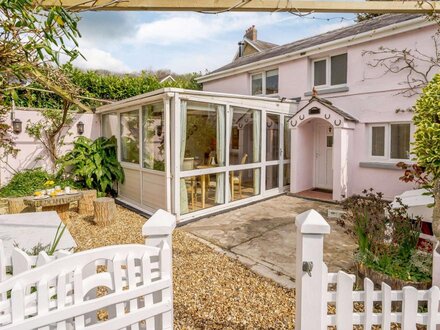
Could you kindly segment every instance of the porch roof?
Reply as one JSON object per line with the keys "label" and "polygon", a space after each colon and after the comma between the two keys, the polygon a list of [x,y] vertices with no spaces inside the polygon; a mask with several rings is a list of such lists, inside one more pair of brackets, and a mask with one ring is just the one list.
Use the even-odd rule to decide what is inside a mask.
{"label": "porch roof", "polygon": [[358,122],[358,120],[350,114],[339,108],[334,105],[333,103],[326,99],[318,97],[319,96],[312,96],[307,104],[305,105],[296,112],[292,117],[293,118],[296,116],[311,104],[311,103],[316,102],[320,103],[320,104],[339,115],[345,119],[345,120],[354,122]]}

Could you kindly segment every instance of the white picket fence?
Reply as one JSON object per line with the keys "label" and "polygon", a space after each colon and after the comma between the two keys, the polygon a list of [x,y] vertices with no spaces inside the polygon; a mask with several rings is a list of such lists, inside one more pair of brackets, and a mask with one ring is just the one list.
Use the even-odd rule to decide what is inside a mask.
{"label": "white picket fence", "polygon": [[[57,258],[47,258],[39,263],[38,258],[31,258],[24,264],[22,259],[10,258],[14,275],[0,282],[0,329],[154,329],[173,329],[173,303],[171,234],[177,222],[174,216],[164,211],[157,211],[141,229],[145,239],[145,245],[138,244],[110,246],[72,254]],[[4,255],[0,261],[2,269],[8,264],[9,257]],[[22,272],[23,267],[27,267],[33,263],[36,267]],[[17,265],[14,260],[20,260]]]}
{"label": "white picket fence", "polygon": [[383,282],[380,290],[374,290],[373,282],[367,277],[364,281],[364,287],[362,291],[354,290],[355,276],[341,271],[337,273],[328,273],[327,267],[323,261],[323,250],[324,236],[330,232],[330,227],[323,217],[316,211],[310,210],[297,216],[296,221],[297,230],[296,291],[296,329],[325,329],[329,326],[336,326],[338,330],[352,330],[354,325],[362,325],[364,329],[370,329],[374,325],[380,325],[382,329],[391,329],[391,323],[399,323],[403,330],[416,330],[416,324],[425,325],[427,330],[435,330],[440,323],[439,305],[440,301],[440,287],[434,286],[429,290],[417,290],[413,287],[405,287],[401,290],[393,290]]}

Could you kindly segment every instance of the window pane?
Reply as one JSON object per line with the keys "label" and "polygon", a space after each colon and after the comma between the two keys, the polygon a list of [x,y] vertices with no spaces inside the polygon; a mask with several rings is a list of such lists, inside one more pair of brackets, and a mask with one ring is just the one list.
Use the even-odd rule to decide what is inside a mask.
{"label": "window pane", "polygon": [[121,142],[121,160],[127,162],[139,164],[139,114],[138,110],[137,110],[121,114],[120,132]]}
{"label": "window pane", "polygon": [[117,135],[118,117],[119,116],[115,113],[109,113],[111,114],[106,114],[102,115],[102,134],[104,137],[109,138]]}
{"label": "window pane", "polygon": [[262,93],[262,74],[258,74],[256,75],[252,75],[252,95],[261,95]]}
{"label": "window pane", "polygon": [[266,95],[275,94],[279,93],[278,92],[278,70],[272,70],[266,72]]}
{"label": "window pane", "polygon": [[275,188],[276,188],[280,185],[278,185],[279,165],[274,165],[272,166],[267,166],[266,168],[266,172],[265,189],[268,190]]}
{"label": "window pane", "polygon": [[374,156],[385,156],[385,129],[384,125],[379,127],[372,127],[372,141],[371,139],[372,146],[371,155]]}
{"label": "window pane", "polygon": [[261,158],[260,154],[261,152],[261,111],[258,110],[232,107],[232,124],[230,150],[230,164],[234,165],[260,162]]}
{"label": "window pane", "polygon": [[186,115],[181,122],[181,128],[185,135],[185,140],[181,140],[181,148],[186,151],[182,154],[181,167],[182,170],[189,170],[200,169],[225,165],[225,140],[226,128],[225,109],[223,105],[219,105],[197,102],[187,102],[183,101],[187,108],[181,111],[186,111]]}
{"label": "window pane", "polygon": [[391,124],[391,159],[409,159],[410,155],[410,124]]}
{"label": "window pane", "polygon": [[335,56],[331,57],[331,85],[335,85],[344,84],[347,82],[347,54],[342,54]]}
{"label": "window pane", "polygon": [[165,135],[166,137],[164,121],[164,107],[162,102],[157,104],[147,105],[142,107],[143,131],[143,168],[152,169],[160,171],[165,171],[164,147]]}
{"label": "window pane", "polygon": [[225,198],[225,190],[224,186],[225,180],[225,173],[218,173],[214,174],[209,174],[183,178],[180,181],[180,202],[181,214],[185,214],[191,212],[212,207],[216,205],[224,204]]}
{"label": "window pane", "polygon": [[254,196],[260,194],[260,169],[247,169],[249,170],[231,171],[230,174],[230,200],[234,201]]}
{"label": "window pane", "polygon": [[266,119],[266,160],[279,160],[279,115],[267,114]]}
{"label": "window pane", "polygon": [[287,117],[285,117],[284,122],[284,159],[290,159],[291,155],[291,135],[290,137],[291,131],[288,124],[289,118]]}
{"label": "window pane", "polygon": [[314,86],[326,85],[326,60],[321,60],[319,61],[314,62]]}

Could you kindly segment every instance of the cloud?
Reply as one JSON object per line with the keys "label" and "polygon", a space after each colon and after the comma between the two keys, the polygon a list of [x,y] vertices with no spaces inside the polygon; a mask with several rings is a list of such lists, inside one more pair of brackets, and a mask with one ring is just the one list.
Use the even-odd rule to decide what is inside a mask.
{"label": "cloud", "polygon": [[230,13],[218,15],[207,15],[191,13],[181,14],[175,14],[163,15],[157,19],[147,23],[138,24],[134,38],[127,41],[136,44],[152,44],[163,45],[197,43],[210,39],[214,39],[234,31],[244,32],[245,29],[254,24],[259,28],[269,25],[292,19],[294,17],[288,17],[278,14],[267,15],[246,13]]}
{"label": "cloud", "polygon": [[327,32],[341,28],[346,27],[353,24],[353,22],[352,21],[348,21],[344,20],[340,22],[330,23],[328,23],[324,25],[322,25],[317,29],[314,32],[317,34],[319,34]]}
{"label": "cloud", "polygon": [[97,48],[80,48],[81,52],[86,59],[78,58],[73,62],[75,66],[88,70],[88,69],[93,70],[99,69],[106,70],[119,73],[128,72],[132,71],[125,63],[118,59],[117,59],[110,53]]}

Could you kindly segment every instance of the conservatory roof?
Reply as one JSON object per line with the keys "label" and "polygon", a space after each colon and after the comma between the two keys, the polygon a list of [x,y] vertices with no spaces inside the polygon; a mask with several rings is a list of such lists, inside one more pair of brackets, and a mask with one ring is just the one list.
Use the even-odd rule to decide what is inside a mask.
{"label": "conservatory roof", "polygon": [[292,99],[269,97],[245,95],[238,94],[224,93],[202,91],[177,88],[171,87],[163,88],[150,92],[132,97],[109,104],[101,106],[96,109],[96,113],[101,113],[119,109],[123,107],[132,106],[142,103],[157,100],[167,95],[171,97],[177,94],[199,97],[206,97],[208,101],[215,103],[214,98],[221,99],[239,100],[258,101],[265,103],[273,103],[297,105],[298,104],[297,100]]}

